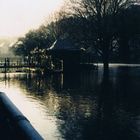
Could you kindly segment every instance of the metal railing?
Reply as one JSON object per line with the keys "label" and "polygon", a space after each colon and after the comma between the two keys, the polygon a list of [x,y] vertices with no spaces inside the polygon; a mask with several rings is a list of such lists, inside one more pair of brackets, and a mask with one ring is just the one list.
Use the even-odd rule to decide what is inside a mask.
{"label": "metal railing", "polygon": [[2,108],[4,113],[6,114],[6,118],[8,119],[9,125],[12,125],[13,130],[15,134],[16,135],[18,135],[16,136],[21,138],[19,139],[26,140],[43,140],[43,138],[41,136],[35,129],[31,124],[29,121],[19,110],[11,101],[7,96],[5,93],[1,92],[0,93],[0,102],[1,108]]}

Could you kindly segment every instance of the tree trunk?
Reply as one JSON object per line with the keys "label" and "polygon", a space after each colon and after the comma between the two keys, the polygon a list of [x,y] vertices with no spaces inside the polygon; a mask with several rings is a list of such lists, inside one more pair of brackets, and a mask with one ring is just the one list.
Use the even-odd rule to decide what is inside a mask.
{"label": "tree trunk", "polygon": [[108,76],[109,68],[109,41],[105,41],[103,45],[103,64],[104,76],[108,75],[106,76]]}

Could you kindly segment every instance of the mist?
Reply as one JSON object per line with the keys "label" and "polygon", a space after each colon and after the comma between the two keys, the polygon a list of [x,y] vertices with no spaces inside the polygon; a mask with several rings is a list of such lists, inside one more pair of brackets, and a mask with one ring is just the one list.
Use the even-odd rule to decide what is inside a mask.
{"label": "mist", "polygon": [[9,38],[0,38],[0,58],[4,58],[9,57],[11,58],[16,57],[14,53],[12,52],[10,48],[11,48],[13,44],[17,41],[17,38],[11,38],[13,37]]}

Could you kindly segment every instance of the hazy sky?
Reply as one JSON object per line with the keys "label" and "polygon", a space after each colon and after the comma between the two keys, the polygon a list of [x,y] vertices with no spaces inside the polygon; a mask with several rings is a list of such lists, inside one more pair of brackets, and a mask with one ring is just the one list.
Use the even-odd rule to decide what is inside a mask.
{"label": "hazy sky", "polygon": [[43,23],[49,14],[60,7],[62,5],[63,1],[64,0],[0,0],[0,36],[19,36],[23,35],[33,28],[36,28]]}

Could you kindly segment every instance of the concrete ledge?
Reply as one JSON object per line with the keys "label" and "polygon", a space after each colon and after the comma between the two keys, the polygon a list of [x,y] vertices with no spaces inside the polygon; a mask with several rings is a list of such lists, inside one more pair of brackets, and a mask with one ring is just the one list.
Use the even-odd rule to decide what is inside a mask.
{"label": "concrete ledge", "polygon": [[28,140],[43,140],[43,139],[40,135],[34,128],[30,123],[29,121],[19,110],[11,101],[6,95],[5,93],[1,92],[0,93],[0,100],[1,108],[2,108],[4,113],[6,114],[6,118],[8,118],[10,126],[12,123],[12,127],[14,128],[15,135],[19,135],[17,136],[21,138],[19,139]]}

